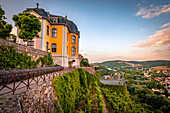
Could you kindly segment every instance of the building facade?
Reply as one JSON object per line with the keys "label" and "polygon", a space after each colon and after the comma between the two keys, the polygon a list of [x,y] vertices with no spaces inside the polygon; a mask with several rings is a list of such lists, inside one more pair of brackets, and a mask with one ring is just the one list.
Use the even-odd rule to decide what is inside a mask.
{"label": "building facade", "polygon": [[[32,46],[34,48],[39,49],[50,52],[51,53],[54,60],[54,63],[63,66],[68,66],[68,62],[73,60],[76,61],[72,64],[75,65],[80,65],[79,50],[79,45],[80,33],[78,30],[77,26],[71,21],[66,18],[68,17],[64,17],[50,14],[51,13],[47,12],[43,9],[36,7],[38,8],[28,8],[23,12],[28,12],[34,15],[40,20],[41,24],[41,32],[39,32],[39,38],[35,37],[32,41],[30,41],[28,45]],[[24,44],[23,40],[19,38],[17,38],[17,42],[20,43]]]}

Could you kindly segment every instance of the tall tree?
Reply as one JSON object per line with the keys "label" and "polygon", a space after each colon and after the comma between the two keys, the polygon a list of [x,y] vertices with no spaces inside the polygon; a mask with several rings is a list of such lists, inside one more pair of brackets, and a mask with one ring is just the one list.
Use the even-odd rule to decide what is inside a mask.
{"label": "tall tree", "polygon": [[8,24],[6,23],[8,22],[4,21],[5,17],[5,15],[4,17],[5,11],[1,8],[1,4],[0,7],[0,38],[7,39],[5,38],[10,36],[10,33],[12,29],[12,25]]}
{"label": "tall tree", "polygon": [[39,37],[38,32],[42,31],[41,30],[41,24],[38,18],[34,15],[27,12],[23,12],[25,13],[19,13],[18,15],[14,15],[13,18],[14,22],[15,20],[15,24],[19,29],[19,37],[25,41],[32,40],[35,36],[38,37]]}

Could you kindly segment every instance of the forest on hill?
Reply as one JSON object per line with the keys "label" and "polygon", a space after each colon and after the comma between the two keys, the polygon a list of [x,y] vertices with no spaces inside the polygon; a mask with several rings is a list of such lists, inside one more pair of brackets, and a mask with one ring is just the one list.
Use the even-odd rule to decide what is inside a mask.
{"label": "forest on hill", "polygon": [[147,61],[125,61],[119,60],[115,60],[113,61],[107,61],[100,63],[92,63],[92,65],[97,66],[99,65],[106,66],[109,68],[113,68],[115,67],[119,68],[126,67],[150,67],[161,66],[165,66],[170,67],[170,61],[166,60],[161,60]]}

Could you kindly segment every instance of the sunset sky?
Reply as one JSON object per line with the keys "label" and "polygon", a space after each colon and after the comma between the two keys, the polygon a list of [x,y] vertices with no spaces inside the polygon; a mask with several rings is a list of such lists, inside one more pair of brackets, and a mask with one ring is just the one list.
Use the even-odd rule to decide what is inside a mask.
{"label": "sunset sky", "polygon": [[[111,60],[137,60],[141,61],[146,60],[170,60],[170,0],[38,0],[40,5],[39,7],[44,9],[52,14],[64,16],[67,15],[68,19],[72,20],[77,25],[80,32],[80,54],[88,58],[89,58],[90,62],[99,62]],[[6,21],[11,24],[15,27],[12,18],[13,15],[22,12],[27,8],[31,8],[36,7],[37,0],[0,0],[0,4],[6,14],[7,19]]]}

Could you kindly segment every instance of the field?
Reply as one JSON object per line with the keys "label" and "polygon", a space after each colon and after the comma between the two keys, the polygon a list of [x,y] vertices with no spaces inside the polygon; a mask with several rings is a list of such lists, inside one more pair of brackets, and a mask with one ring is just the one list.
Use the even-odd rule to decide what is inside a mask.
{"label": "field", "polygon": [[169,68],[166,66],[155,66],[157,67],[153,67],[151,68],[155,71],[162,70],[170,70],[170,68]]}

